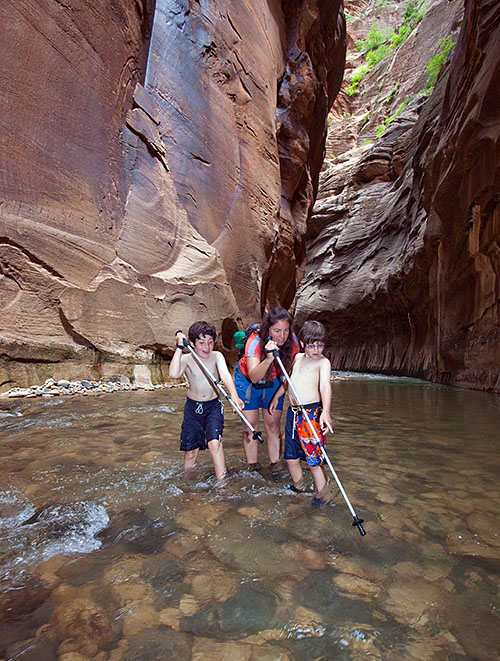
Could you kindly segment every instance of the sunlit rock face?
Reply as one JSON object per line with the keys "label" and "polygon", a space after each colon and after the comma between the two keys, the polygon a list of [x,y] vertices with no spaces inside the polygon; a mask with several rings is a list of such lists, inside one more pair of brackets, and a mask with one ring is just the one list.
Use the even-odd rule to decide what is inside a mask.
{"label": "sunlit rock face", "polygon": [[[500,8],[494,3],[478,0],[466,4],[466,13],[455,46],[430,99],[425,103],[416,97],[375,144],[357,146],[346,152],[322,173],[320,189],[311,224],[306,273],[298,292],[296,319],[300,325],[306,318],[320,318],[327,324],[333,365],[339,368],[408,374],[469,387],[500,390],[499,279],[500,266],[499,173],[500,97]],[[454,25],[451,3],[437,3],[430,14]]]}
{"label": "sunlit rock face", "polygon": [[295,293],[298,267],[303,259],[307,216],[313,203],[323,154],[326,114],[340,86],[345,50],[345,26],[338,2],[258,0],[238,3],[153,0],[89,3],[72,0],[62,3],[21,0],[0,5],[3,81],[0,132],[3,159],[0,186],[0,342],[1,348],[0,387],[36,381],[41,375],[56,376],[121,373],[136,363],[159,364],[172,346],[174,332],[201,318],[214,322],[227,348],[237,325],[259,317],[266,303],[290,305]]}

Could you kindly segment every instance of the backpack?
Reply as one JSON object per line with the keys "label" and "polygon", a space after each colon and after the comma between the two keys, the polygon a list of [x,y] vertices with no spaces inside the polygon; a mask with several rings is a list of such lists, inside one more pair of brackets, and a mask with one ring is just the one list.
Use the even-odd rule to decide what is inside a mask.
{"label": "backpack", "polygon": [[241,359],[245,354],[245,346],[248,339],[253,333],[258,332],[260,327],[260,323],[254,323],[249,326],[243,331],[238,331],[233,334],[235,341],[236,347],[238,350],[238,359]]}

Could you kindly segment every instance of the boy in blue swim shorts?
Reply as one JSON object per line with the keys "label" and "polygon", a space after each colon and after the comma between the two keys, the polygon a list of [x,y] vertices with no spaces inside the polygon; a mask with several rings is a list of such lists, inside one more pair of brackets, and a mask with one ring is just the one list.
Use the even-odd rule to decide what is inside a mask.
{"label": "boy in blue swim shorts", "polygon": [[[320,505],[324,503],[327,489],[327,481],[323,463],[323,455],[305,418],[306,414],[324,447],[325,432],[333,432],[330,413],[331,399],[331,363],[323,354],[325,343],[325,330],[322,324],[316,321],[306,321],[298,336],[305,352],[295,355],[290,379],[303,406],[298,406],[290,392],[291,405],[288,409],[285,427],[285,450],[284,455],[293,481],[292,490],[299,493],[305,491],[301,461],[306,461],[313,476],[316,492],[313,504]],[[277,399],[284,391],[278,390],[270,406],[271,411],[277,404]]]}
{"label": "boy in blue swim shorts", "polygon": [[[176,335],[176,349],[169,367],[169,377],[178,379],[185,375],[189,383],[181,431],[180,450],[185,452],[184,459],[184,470],[188,471],[196,467],[199,451],[208,448],[213,462],[216,477],[219,484],[223,481],[227,473],[222,443],[222,436],[224,424],[224,407],[214,387],[191,354],[183,354],[185,336],[179,331]],[[218,383],[219,379],[227,390],[233,402],[239,409],[243,408],[243,403],[238,396],[224,357],[219,351],[214,351],[216,336],[216,330],[214,326],[202,320],[191,325],[188,331],[188,339],[196,355]]]}

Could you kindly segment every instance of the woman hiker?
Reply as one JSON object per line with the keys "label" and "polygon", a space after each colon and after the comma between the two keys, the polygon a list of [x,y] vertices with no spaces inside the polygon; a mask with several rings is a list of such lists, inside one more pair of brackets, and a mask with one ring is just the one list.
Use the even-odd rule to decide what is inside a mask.
{"label": "woman hiker", "polygon": [[[268,407],[274,394],[279,387],[283,378],[272,352],[277,349],[285,368],[289,373],[294,357],[299,351],[298,340],[291,330],[292,319],[287,310],[277,307],[268,311],[258,329],[250,334],[245,344],[244,354],[235,372],[235,384],[239,398],[245,402],[243,413],[253,427],[258,428],[259,418],[259,410],[263,409],[263,418],[267,442],[271,473],[276,480],[283,465],[280,459],[281,453],[281,432],[280,427],[284,396],[281,396],[274,412],[269,414]],[[248,430],[246,426],[243,426],[243,444],[248,466],[251,470],[258,470],[260,466],[258,458],[258,442]]]}

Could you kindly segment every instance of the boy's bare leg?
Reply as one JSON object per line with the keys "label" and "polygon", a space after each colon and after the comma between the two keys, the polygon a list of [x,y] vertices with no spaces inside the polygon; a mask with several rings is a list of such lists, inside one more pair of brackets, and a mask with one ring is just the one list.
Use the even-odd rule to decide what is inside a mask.
{"label": "boy's bare leg", "polygon": [[292,459],[290,460],[286,459],[287,463],[290,474],[294,484],[294,486],[301,485],[303,484],[302,479],[303,481],[303,472],[301,464],[299,459]]}
{"label": "boy's bare leg", "polygon": [[322,465],[318,465],[316,466],[310,466],[310,469],[313,476],[316,491],[316,495],[321,493],[325,486],[327,481],[325,471]]}
{"label": "boy's bare leg", "polygon": [[[258,461],[258,440],[253,438],[253,435],[249,428],[243,423],[243,445],[247,462],[247,464],[256,464]],[[254,429],[257,429],[259,420],[259,409],[244,411],[243,414]]]}
{"label": "boy's bare leg", "polygon": [[187,471],[196,467],[198,454],[200,449],[194,449],[196,450],[186,451],[184,455],[184,471]]}
{"label": "boy's bare leg", "polygon": [[272,415],[267,410],[263,410],[263,416],[267,440],[269,459],[272,465],[273,464],[279,461],[281,452],[281,431],[280,426],[282,411],[277,409]]}
{"label": "boy's bare leg", "polygon": [[226,467],[225,460],[222,443],[217,439],[213,439],[208,442],[208,447],[213,463],[217,480],[219,480],[226,475]]}

